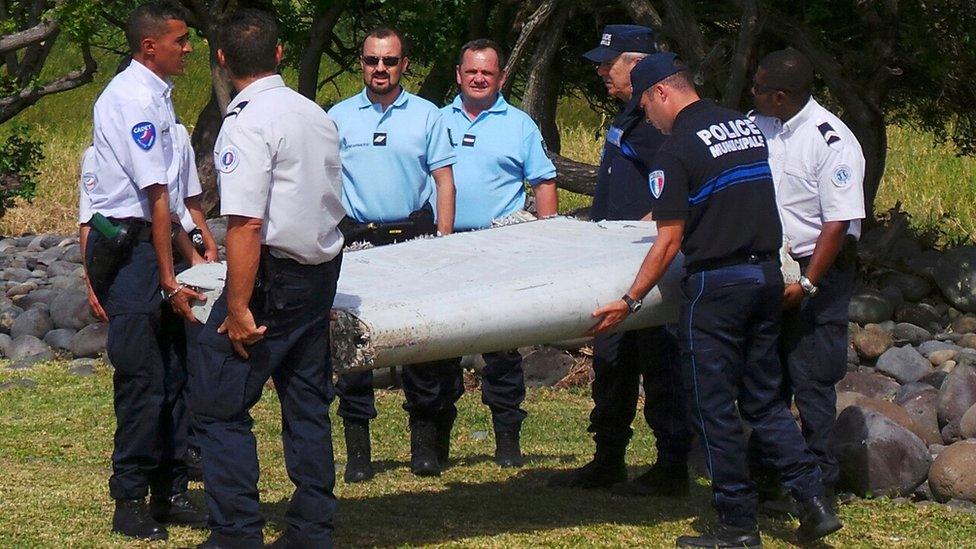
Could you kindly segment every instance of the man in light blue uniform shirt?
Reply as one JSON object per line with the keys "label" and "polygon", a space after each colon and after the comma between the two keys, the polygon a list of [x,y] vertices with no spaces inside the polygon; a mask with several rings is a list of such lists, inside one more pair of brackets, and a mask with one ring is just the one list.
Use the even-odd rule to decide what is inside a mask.
{"label": "man in light blue uniform shirt", "polygon": [[[399,79],[409,64],[402,35],[395,30],[382,28],[368,34],[362,45],[361,65],[365,86],[362,92],[335,105],[328,113],[338,124],[342,170],[342,198],[347,216],[340,225],[348,243],[367,241],[379,245],[423,235],[453,233],[455,196],[452,168],[455,158],[440,112],[432,103],[409,93],[400,86]],[[450,434],[456,414],[455,402],[464,391],[457,359],[403,367],[404,408],[410,415],[411,445],[411,471],[420,476],[439,475],[448,460]],[[339,397],[339,414],[343,419],[347,451],[346,482],[361,482],[373,477],[368,421],[377,416],[371,371],[341,375],[335,389]],[[433,192],[433,185],[437,187],[435,228],[433,208],[428,204]]]}
{"label": "man in light blue uniform shirt", "polygon": [[[483,229],[491,225],[492,220],[510,215],[523,208],[526,199],[525,182],[533,186],[539,218],[557,214],[556,168],[545,153],[543,138],[535,122],[524,112],[509,105],[499,91],[505,77],[503,56],[498,46],[492,40],[480,39],[469,42],[462,47],[457,68],[457,82],[461,92],[453,102],[441,110],[449,137],[457,155],[454,173],[457,190],[455,229],[459,231]],[[496,442],[495,461],[500,467],[520,467],[523,463],[519,442],[520,426],[527,413],[520,408],[526,394],[520,354],[516,349],[483,354],[485,365],[481,387],[483,402],[491,409]]]}

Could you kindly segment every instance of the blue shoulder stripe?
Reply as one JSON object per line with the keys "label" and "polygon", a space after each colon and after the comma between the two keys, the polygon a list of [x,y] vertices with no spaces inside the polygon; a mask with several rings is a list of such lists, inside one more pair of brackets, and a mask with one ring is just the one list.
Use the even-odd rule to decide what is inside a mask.
{"label": "blue shoulder stripe", "polygon": [[764,160],[758,162],[736,166],[727,170],[705,183],[695,194],[690,196],[688,200],[690,205],[697,205],[707,200],[710,196],[730,187],[740,184],[765,180],[771,181],[772,177],[768,162]]}

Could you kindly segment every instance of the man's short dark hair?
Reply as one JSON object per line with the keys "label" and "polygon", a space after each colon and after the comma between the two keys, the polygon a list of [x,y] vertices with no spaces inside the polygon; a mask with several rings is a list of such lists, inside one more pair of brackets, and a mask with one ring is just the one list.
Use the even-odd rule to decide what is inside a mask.
{"label": "man's short dark hair", "polygon": [[695,91],[695,88],[693,76],[690,70],[682,70],[663,79],[660,83],[677,90],[686,91]]}
{"label": "man's short dark hair", "polygon": [[133,10],[126,21],[124,30],[126,39],[131,52],[135,54],[140,52],[142,42],[145,38],[158,36],[166,31],[166,22],[170,20],[186,21],[186,13],[180,5],[168,0],[162,0],[142,4]]}
{"label": "man's short dark hair", "polygon": [[765,72],[765,85],[771,88],[792,93],[802,99],[807,99],[811,95],[814,78],[813,68],[806,56],[794,48],[790,47],[785,49],[772,52],[768,54],[760,61],[759,65]]}
{"label": "man's short dark hair", "polygon": [[228,16],[221,25],[218,41],[218,48],[223,51],[226,66],[235,77],[245,77],[273,73],[277,70],[277,59],[276,54],[279,37],[278,25],[270,14],[256,9],[241,9]]}
{"label": "man's short dark hair", "polygon": [[505,56],[500,47],[496,42],[490,39],[481,38],[472,40],[464,44],[461,48],[458,58],[457,64],[461,66],[465,52],[469,51],[479,51],[489,49],[493,50],[496,54],[500,71],[504,70],[505,66]]}
{"label": "man's short dark hair", "polygon": [[370,38],[383,39],[394,37],[398,39],[401,45],[401,57],[409,57],[410,44],[402,33],[396,29],[391,27],[377,27],[370,31],[364,38],[361,44],[360,53],[362,54],[365,45],[365,41]]}

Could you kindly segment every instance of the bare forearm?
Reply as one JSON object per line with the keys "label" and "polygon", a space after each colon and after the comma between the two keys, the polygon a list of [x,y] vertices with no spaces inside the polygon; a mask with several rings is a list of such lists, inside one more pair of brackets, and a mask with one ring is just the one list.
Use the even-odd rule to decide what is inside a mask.
{"label": "bare forearm", "polygon": [[541,218],[557,215],[558,211],[558,191],[554,180],[549,180],[538,184],[534,188],[534,193],[536,201],[536,206],[537,216]]}
{"label": "bare forearm", "polygon": [[808,266],[805,275],[814,285],[819,284],[826,272],[834,263],[844,244],[849,222],[845,221],[826,222],[816,243],[815,249]]}
{"label": "bare forearm", "polygon": [[203,238],[205,248],[210,249],[216,249],[217,245],[215,239],[206,222],[206,217],[202,209],[202,205],[199,197],[190,197],[185,200],[185,204],[195,225],[200,231]]}
{"label": "bare forearm", "polygon": [[453,172],[451,166],[447,166],[437,169],[432,172],[437,191],[437,198],[436,202],[437,214],[437,229],[440,234],[444,235],[451,234],[454,228],[455,208],[456,192],[453,177]]}
{"label": "bare forearm", "polygon": [[227,266],[227,279],[226,286],[228,309],[232,314],[239,314],[247,310],[251,298],[260,260],[262,220],[237,216],[229,216],[226,240]]}

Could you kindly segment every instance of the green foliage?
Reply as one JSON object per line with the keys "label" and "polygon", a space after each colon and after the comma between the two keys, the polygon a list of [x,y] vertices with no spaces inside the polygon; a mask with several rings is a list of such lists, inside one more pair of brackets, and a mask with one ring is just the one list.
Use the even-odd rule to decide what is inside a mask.
{"label": "green foliage", "polygon": [[40,166],[43,159],[40,141],[32,138],[26,126],[18,125],[11,128],[10,133],[6,140],[0,144],[0,217],[4,214],[7,208],[12,206],[17,198],[23,199],[29,202],[33,199],[36,193],[37,178],[40,173]]}

